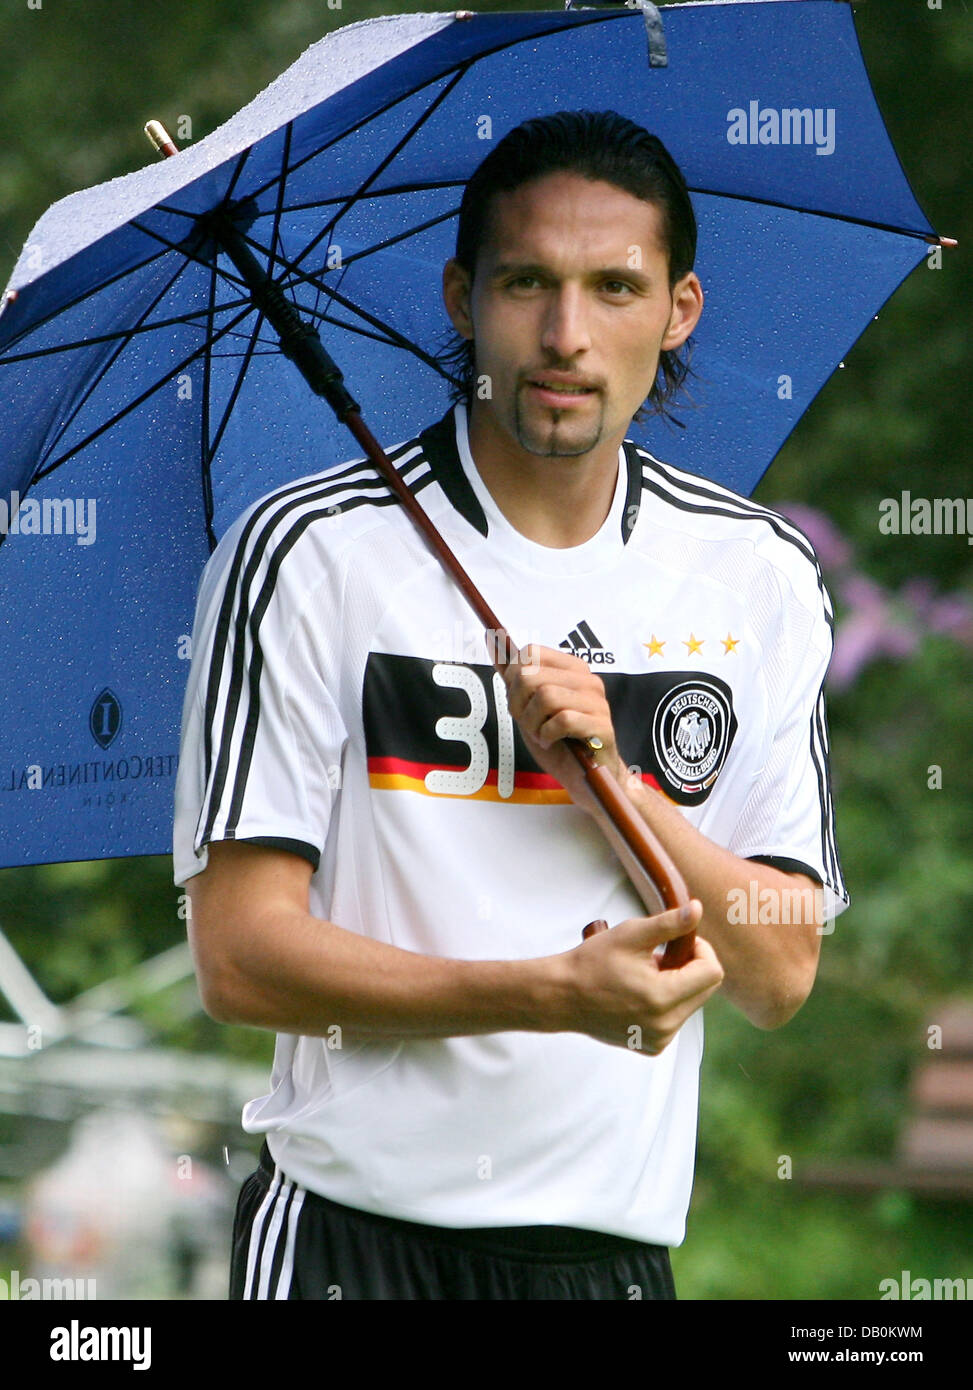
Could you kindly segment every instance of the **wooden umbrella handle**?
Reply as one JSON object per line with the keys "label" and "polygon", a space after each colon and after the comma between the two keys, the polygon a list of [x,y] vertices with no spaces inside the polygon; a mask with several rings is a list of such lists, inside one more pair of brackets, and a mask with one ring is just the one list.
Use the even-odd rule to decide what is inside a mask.
{"label": "wooden umbrella handle", "polygon": [[[565,739],[566,743],[585,769],[588,785],[600,805],[594,817],[651,916],[691,902],[691,894],[681,873],[656,836],[628,800],[618,783],[606,767],[597,765],[584,743]],[[661,961],[661,969],[678,968],[694,958],[695,930],[667,942]]]}

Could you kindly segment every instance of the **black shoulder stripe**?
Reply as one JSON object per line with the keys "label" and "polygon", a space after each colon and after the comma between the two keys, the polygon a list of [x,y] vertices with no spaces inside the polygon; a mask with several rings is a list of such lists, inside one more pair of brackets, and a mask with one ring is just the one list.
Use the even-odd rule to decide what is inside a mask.
{"label": "black shoulder stripe", "polygon": [[[233,677],[230,691],[235,694],[233,708],[234,720],[229,725],[230,736],[223,739],[227,766],[231,744],[230,740],[245,669],[248,676],[247,712],[228,814],[228,828],[235,827],[238,822],[252,759],[260,713],[259,688],[263,665],[263,654],[259,639],[259,627],[273,594],[280,566],[289,551],[312,522],[331,513],[328,507],[300,516],[275,550],[256,602],[248,618],[242,608],[238,615]],[[399,507],[398,499],[388,494],[379,498],[356,498],[344,510],[351,510],[362,505]],[[415,494],[434,481],[432,475],[428,472],[409,488]],[[245,654],[245,630],[249,624],[252,651],[248,661]],[[219,789],[221,795],[225,779],[225,771]],[[210,814],[220,802],[218,797]]]}
{"label": "black shoulder stripe", "polygon": [[[649,477],[654,470],[675,489],[711,500],[728,509],[728,514],[752,516],[772,524],[782,539],[789,539],[816,566],[817,558],[811,543],[796,525],[747,497],[664,463],[642,449],[637,449],[644,462],[650,465]],[[683,505],[683,499],[675,491],[670,498],[674,506]]]}
{"label": "black shoulder stripe", "polygon": [[[745,517],[763,521],[783,540],[794,546],[811,565],[814,571],[817,587],[822,599],[822,606],[829,629],[834,630],[833,614],[818,561],[809,543],[802,544],[786,530],[774,513],[757,508],[752,511],[745,511],[725,505],[693,503],[674,496],[654,481],[644,475],[643,487],[679,509],[691,513],[735,518]],[[709,495],[702,491],[703,496]]]}
{"label": "black shoulder stripe", "polygon": [[[228,575],[207,679],[207,703],[204,730],[204,762],[207,780],[212,766],[211,730],[218,698],[219,678],[238,580],[248,541],[259,524],[276,508],[281,508],[263,529],[255,549],[261,553],[267,537],[274,528],[279,516],[309,500],[336,495],[347,490],[351,477],[355,478],[360,488],[373,488],[380,494],[386,489],[373,467],[365,461],[355,461],[333,475],[329,473],[320,478],[302,480],[277,491],[265,499],[254,511],[240,535]],[[394,462],[415,446],[415,441],[409,441],[393,450],[389,456]],[[422,461],[421,454],[403,471],[403,476]]]}
{"label": "black shoulder stripe", "polygon": [[824,862],[831,876],[832,887],[846,897],[845,884],[837,847],[833,798],[831,783],[828,730],[824,689],[822,685],[812,720],[811,738],[812,742],[812,756],[814,756],[814,740],[818,741],[823,769],[824,810],[822,828],[822,840],[825,852]]}
{"label": "black shoulder stripe", "polygon": [[[663,463],[640,449],[643,460],[651,465],[649,473],[656,472],[675,489],[680,489],[684,492],[709,499],[727,508],[730,513],[749,516],[775,523],[782,538],[790,539],[812,562],[816,562],[816,556],[810,543],[797,526],[767,508],[746,497]],[[682,505],[683,500],[675,490],[671,499],[674,506]]]}
{"label": "black shoulder stripe", "polygon": [[[263,660],[258,627],[271,598],[281,562],[311,522],[333,513],[336,505],[344,512],[361,505],[382,506],[399,505],[381,480],[373,476],[378,495],[364,495],[360,490],[340,504],[319,507],[300,515],[287,533],[279,538],[256,604],[250,609],[248,597],[254,578],[266,555],[272,534],[288,513],[347,491],[347,482],[331,483],[330,476],[316,485],[303,483],[274,494],[249,518],[237,544],[223,596],[207,678],[204,730],[206,784],[213,769],[212,731],[217,721],[220,687],[235,599],[240,599],[235,626],[232,666],[204,832],[204,841],[210,838],[230,769],[232,743],[246,671],[249,664],[249,703],[227,825],[227,838],[231,838],[238,819],[254,745],[259,712],[259,682]],[[413,492],[418,492],[433,479],[421,451],[401,469]],[[248,563],[242,568],[247,545],[260,521],[264,522]],[[253,651],[248,664],[245,648],[248,623]],[[415,445],[413,441],[392,453],[393,461]],[[407,478],[425,465],[425,471],[412,481]]]}

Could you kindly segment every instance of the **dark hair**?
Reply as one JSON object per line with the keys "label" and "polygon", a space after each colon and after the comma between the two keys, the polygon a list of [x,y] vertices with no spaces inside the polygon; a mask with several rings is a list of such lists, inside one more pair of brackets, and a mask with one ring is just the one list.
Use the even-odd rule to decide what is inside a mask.
{"label": "dark hair", "polygon": [[[659,208],[663,241],[668,256],[670,289],[694,267],[697,239],[696,219],[684,177],[659,138],[615,112],[562,112],[529,120],[509,132],[480,164],[466,185],[460,208],[455,258],[472,280],[495,193],[512,191],[552,172],[573,172],[591,180],[608,182]],[[666,407],[692,371],[688,363],[692,345],[690,338],[679,351],[661,351],[657,377],[645,402],[634,417],[638,422],[653,412],[680,424]],[[475,384],[474,343],[455,333],[449,345],[439,354],[439,362],[452,372],[452,400],[471,400]]]}

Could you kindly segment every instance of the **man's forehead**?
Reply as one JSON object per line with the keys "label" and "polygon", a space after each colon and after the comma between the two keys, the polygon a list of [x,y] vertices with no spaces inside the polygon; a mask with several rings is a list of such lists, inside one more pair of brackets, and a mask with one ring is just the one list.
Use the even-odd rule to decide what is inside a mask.
{"label": "man's forehead", "polygon": [[499,191],[492,197],[480,252],[493,261],[505,261],[546,248],[560,252],[569,245],[583,246],[587,252],[610,254],[637,244],[647,253],[667,254],[662,238],[662,213],[659,207],[603,180],[591,180],[579,175],[559,172],[538,178],[509,191]]}

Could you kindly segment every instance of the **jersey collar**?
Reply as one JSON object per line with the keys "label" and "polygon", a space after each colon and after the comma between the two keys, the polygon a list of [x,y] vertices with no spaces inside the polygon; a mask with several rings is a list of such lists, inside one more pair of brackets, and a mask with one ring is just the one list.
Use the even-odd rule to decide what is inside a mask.
{"label": "jersey collar", "polygon": [[556,557],[584,558],[581,553],[595,555],[607,547],[628,544],[637,520],[642,498],[642,464],[633,441],[625,440],[619,452],[620,474],[609,515],[600,531],[582,546],[559,550],[541,546],[516,532],[499,510],[479,474],[469,449],[466,405],[461,402],[447,411],[443,417],[420,435],[421,447],[436,480],[453,507],[482,536],[506,537],[519,550],[524,549],[524,557],[543,562],[554,557],[554,568],[560,568]]}

